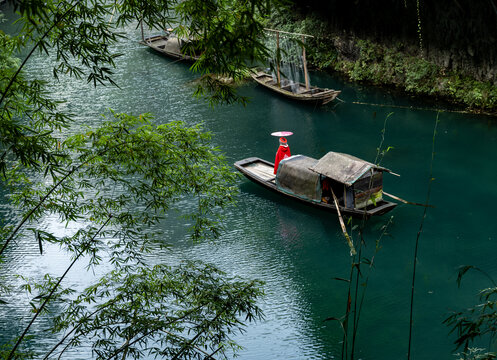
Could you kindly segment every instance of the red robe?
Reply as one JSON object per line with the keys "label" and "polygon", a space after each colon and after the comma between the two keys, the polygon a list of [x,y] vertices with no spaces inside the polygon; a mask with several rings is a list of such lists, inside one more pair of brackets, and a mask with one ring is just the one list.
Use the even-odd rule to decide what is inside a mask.
{"label": "red robe", "polygon": [[274,174],[278,173],[277,172],[280,161],[291,156],[290,150],[289,146],[286,146],[280,145],[277,151],[274,164]]}

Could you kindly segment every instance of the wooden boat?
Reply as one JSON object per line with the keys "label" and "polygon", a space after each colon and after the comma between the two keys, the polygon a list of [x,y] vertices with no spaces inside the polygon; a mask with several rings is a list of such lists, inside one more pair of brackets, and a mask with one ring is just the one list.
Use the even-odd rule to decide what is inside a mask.
{"label": "wooden boat", "polygon": [[259,84],[269,89],[290,99],[313,105],[321,106],[331,102],[339,95],[341,91],[331,89],[321,88],[314,86],[310,86],[306,87],[306,85],[301,83],[288,84],[284,85],[280,84],[273,78],[273,76],[262,71],[260,71],[251,75],[254,80]]}
{"label": "wooden boat", "polygon": [[181,39],[177,37],[167,33],[164,35],[157,35],[145,38],[139,42],[140,44],[145,45],[161,54],[171,58],[179,60],[183,60],[193,62],[198,60],[199,56],[192,56],[184,54],[180,51],[188,40]]}
{"label": "wooden boat", "polygon": [[347,154],[329,152],[319,160],[301,155],[292,156],[280,162],[276,176],[274,174],[274,164],[265,160],[255,157],[246,158],[235,163],[235,167],[250,180],[268,189],[321,209],[337,212],[334,199],[336,197],[340,214],[361,217],[369,217],[383,214],[393,209],[398,204],[383,200],[382,173],[391,171]]}
{"label": "wooden boat", "polygon": [[276,53],[279,53],[280,34],[286,34],[295,37],[300,37],[302,42],[302,59],[305,83],[296,82],[281,78],[280,65],[279,61],[276,62],[276,73],[274,77],[270,74],[263,71],[259,71],[252,74],[252,78],[259,84],[273,91],[290,99],[313,105],[321,106],[331,102],[339,95],[341,91],[313,86],[309,85],[309,77],[307,67],[305,47],[303,46],[305,38],[314,36],[304,34],[294,33],[271,29],[264,30],[276,33]]}

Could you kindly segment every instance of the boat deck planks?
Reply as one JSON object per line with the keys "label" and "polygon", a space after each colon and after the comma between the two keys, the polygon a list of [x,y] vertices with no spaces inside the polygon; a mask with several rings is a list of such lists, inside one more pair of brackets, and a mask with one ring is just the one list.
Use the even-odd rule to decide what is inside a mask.
{"label": "boat deck planks", "polygon": [[274,170],[274,168],[264,163],[260,162],[253,162],[255,163],[248,164],[245,168],[246,170],[251,172],[260,177],[266,181],[270,181],[274,179],[275,179]]}

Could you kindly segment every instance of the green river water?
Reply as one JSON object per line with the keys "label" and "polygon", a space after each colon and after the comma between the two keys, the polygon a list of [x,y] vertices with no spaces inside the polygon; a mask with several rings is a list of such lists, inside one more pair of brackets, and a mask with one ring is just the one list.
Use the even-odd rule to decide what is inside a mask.
{"label": "green river water", "polygon": [[[121,41],[117,50],[125,54],[118,61],[115,79],[121,88],[105,87],[93,88],[71,79],[53,86],[54,94],[68,101],[67,109],[79,115],[73,131],[97,124],[109,107],[120,112],[155,114],[158,124],[181,119],[192,125],[200,123],[214,134],[213,142],[225,153],[229,164],[252,155],[274,161],[277,139],[269,135],[272,131],[287,130],[294,132],[288,141],[293,153],[319,158],[329,151],[345,152],[373,162],[386,118],[384,147],[392,146],[381,164],[402,176],[384,176],[384,190],[416,203],[425,201],[429,183],[433,136],[437,112],[429,109],[435,106],[379,90],[345,82],[334,76],[313,72],[310,77],[313,84],[342,90],[341,103],[317,109],[289,102],[250,82],[240,88],[240,93],[252,99],[246,107],[236,105],[211,108],[203,101],[192,98],[194,74],[189,72],[188,65],[163,58],[138,44],[139,32],[129,29],[129,39]],[[172,245],[171,251],[157,251],[149,261],[174,263],[182,259],[201,259],[215,264],[229,274],[264,280],[266,296],[259,301],[266,319],[247,326],[247,332],[236,338],[244,348],[239,359],[340,359],[342,334],[337,322],[324,322],[325,318],[342,316],[346,307],[347,286],[334,278],[349,278],[351,259],[336,216],[292,201],[270,192],[240,177],[238,204],[225,210],[226,230],[215,243],[192,244],[187,237],[185,224],[172,215],[162,222],[164,241]],[[456,284],[457,267],[465,264],[477,266],[497,279],[497,224],[493,210],[497,200],[497,166],[493,157],[497,147],[497,123],[494,118],[441,111],[435,142],[431,202],[435,207],[428,210],[420,240],[414,310],[412,357],[416,359],[454,359],[453,336],[442,322],[449,313],[475,303],[478,290],[490,285],[482,275],[468,274],[459,289]],[[375,267],[370,273],[357,338],[356,359],[384,360],[404,358],[407,353],[410,297],[414,247],[424,208],[408,205],[400,205],[391,212],[368,222],[365,231],[365,257],[371,257],[382,226],[392,218],[388,233],[381,241],[381,249],[375,256]],[[45,271],[59,276],[70,259],[56,247],[48,247],[41,257],[36,243],[30,238],[11,247],[1,273],[18,272],[39,279]],[[8,305],[0,307],[0,343],[18,334],[30,315],[26,293],[19,291]],[[80,288],[90,284],[93,274],[85,272],[83,263],[72,271],[65,285]],[[28,73],[46,74],[50,80],[49,59],[38,56],[29,61]],[[59,234],[67,230],[56,218],[46,218],[45,227]],[[72,359],[90,358],[87,348],[71,354]],[[13,210],[5,203],[1,208],[4,216],[13,217]],[[45,319],[34,326],[33,332],[44,332]],[[352,102],[360,102],[377,105],[359,105]],[[33,343],[33,349],[46,345]],[[194,206],[186,201],[182,206]]]}

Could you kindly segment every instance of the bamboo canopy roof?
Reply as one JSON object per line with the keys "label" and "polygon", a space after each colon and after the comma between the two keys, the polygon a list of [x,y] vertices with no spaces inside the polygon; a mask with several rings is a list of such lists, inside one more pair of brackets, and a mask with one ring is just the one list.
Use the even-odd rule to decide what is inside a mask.
{"label": "bamboo canopy roof", "polygon": [[333,152],[329,152],[324,156],[314,165],[309,169],[315,172],[328,177],[334,180],[347,185],[350,186],[369,170],[374,169],[381,171],[391,172],[390,170],[363,160],[348,154]]}

